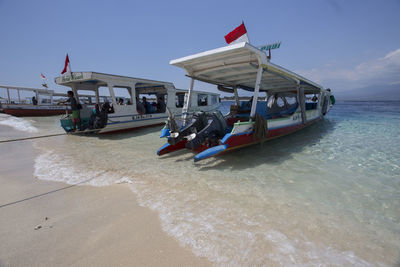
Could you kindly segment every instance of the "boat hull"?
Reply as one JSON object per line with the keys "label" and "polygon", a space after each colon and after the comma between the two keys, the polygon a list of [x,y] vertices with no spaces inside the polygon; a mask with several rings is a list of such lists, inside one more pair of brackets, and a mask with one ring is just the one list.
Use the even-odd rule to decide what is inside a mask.
{"label": "boat hull", "polygon": [[228,152],[237,149],[256,144],[262,142],[267,141],[287,135],[291,134],[308,126],[315,123],[321,119],[321,116],[312,120],[308,121],[304,124],[300,123],[284,127],[277,128],[268,130],[266,138],[262,139],[256,139],[253,132],[234,134],[226,134],[224,138],[221,140],[221,144],[219,146],[211,147],[212,148],[203,147],[199,154],[194,157],[195,162],[211,157],[217,156]]}
{"label": "boat hull", "polygon": [[[165,125],[165,123],[168,118],[168,114],[166,113],[137,114],[122,115],[117,113],[111,113],[108,117],[107,123],[104,128],[98,129],[99,130],[92,133],[99,134],[112,134],[116,133],[127,132],[133,130],[142,128],[160,126]],[[61,119],[61,124],[65,131],[68,132],[72,131],[73,127],[72,120],[70,116],[68,116]],[[82,125],[88,124],[89,120],[89,116],[81,117],[81,121]],[[211,111],[215,110],[217,107],[213,107],[209,106],[206,110]],[[176,110],[175,113],[178,114],[182,110]],[[179,118],[181,116],[175,115]]]}
{"label": "boat hull", "polygon": [[25,117],[46,116],[52,116],[65,114],[66,112],[71,113],[71,111],[70,110],[66,110],[65,107],[57,106],[34,106],[28,107],[20,106],[14,105],[16,106],[6,105],[8,106],[3,106],[0,110],[3,113],[14,116],[19,117]]}

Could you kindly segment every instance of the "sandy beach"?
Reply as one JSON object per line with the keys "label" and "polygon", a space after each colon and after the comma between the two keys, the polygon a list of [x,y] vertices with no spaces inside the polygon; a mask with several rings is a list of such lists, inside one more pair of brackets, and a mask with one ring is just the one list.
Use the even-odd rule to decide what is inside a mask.
{"label": "sandy beach", "polygon": [[190,266],[211,266],[210,262],[203,258],[196,257],[189,249],[180,247],[177,241],[162,231],[158,214],[137,204],[136,197],[125,184],[102,187],[78,186],[39,180],[33,176],[33,167],[35,152],[29,141],[1,144],[0,151],[0,260],[0,266]]}

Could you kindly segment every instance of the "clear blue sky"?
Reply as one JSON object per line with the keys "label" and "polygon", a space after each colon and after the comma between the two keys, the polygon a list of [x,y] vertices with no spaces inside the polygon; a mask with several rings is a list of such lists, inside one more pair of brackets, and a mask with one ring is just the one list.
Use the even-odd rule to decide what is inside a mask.
{"label": "clear blue sky", "polygon": [[[170,60],[226,45],[223,37],[244,20],[252,45],[259,45],[282,40],[281,48],[273,51],[272,62],[291,70],[296,71],[326,87],[342,90],[365,86],[372,83],[400,84],[400,7],[400,1],[391,0],[377,1],[360,0],[254,1],[121,1],[117,0],[109,1],[34,1],[0,0],[0,84],[34,87],[41,87],[40,72],[48,77],[50,89],[59,88],[54,83],[54,77],[59,76],[63,66],[66,53],[70,55],[72,71],[93,71],[160,80],[171,81],[179,88],[187,88],[190,80],[184,76],[184,71],[168,64]],[[208,85],[198,83],[197,89],[210,89]]]}

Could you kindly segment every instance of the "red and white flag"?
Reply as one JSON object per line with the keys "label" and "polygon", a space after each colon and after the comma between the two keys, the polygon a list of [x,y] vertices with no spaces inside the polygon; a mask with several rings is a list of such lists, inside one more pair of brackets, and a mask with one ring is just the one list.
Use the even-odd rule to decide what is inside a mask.
{"label": "red and white flag", "polygon": [[62,70],[61,74],[70,73],[71,71],[70,63],[68,53],[66,56],[64,69]]}
{"label": "red and white flag", "polygon": [[41,77],[44,81],[46,78],[43,74],[44,73],[41,73]]}
{"label": "red and white flag", "polygon": [[225,39],[228,44],[233,44],[241,42],[245,42],[249,43],[249,39],[247,33],[246,27],[245,26],[243,21],[242,24],[229,33],[225,36]]}

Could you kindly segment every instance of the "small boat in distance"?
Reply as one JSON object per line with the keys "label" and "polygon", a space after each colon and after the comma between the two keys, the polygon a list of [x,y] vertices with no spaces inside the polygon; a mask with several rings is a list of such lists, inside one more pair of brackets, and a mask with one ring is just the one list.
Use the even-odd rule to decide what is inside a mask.
{"label": "small boat in distance", "polygon": [[56,93],[52,90],[11,86],[6,86],[0,85],[0,90],[5,97],[0,97],[0,112],[10,115],[19,117],[34,116],[51,116],[63,114],[70,111],[69,108],[57,105],[57,101],[54,97],[66,97],[66,94]]}
{"label": "small boat in distance", "polygon": [[[172,83],[168,82],[93,72],[72,72],[72,73],[55,78],[55,82],[60,85],[70,87],[73,92],[75,97],[79,100],[82,107],[80,114],[81,126],[79,132],[89,131],[101,134],[106,133],[126,131],[132,129],[164,124],[166,120],[169,116],[180,116],[186,96],[187,90],[176,89]],[[219,94],[199,91],[192,91],[192,97],[196,98],[198,104],[192,106],[188,112],[190,113],[202,111],[207,112],[215,110],[219,107],[220,103]],[[67,115],[61,118],[61,125],[66,132],[72,132],[74,129],[71,115]],[[87,101],[82,101],[82,92],[87,97]]]}
{"label": "small boat in distance", "polygon": [[[185,148],[191,149],[197,153],[193,160],[197,161],[224,153],[228,151],[261,142],[292,133],[316,122],[322,118],[332,106],[331,94],[330,89],[324,90],[323,87],[297,74],[270,62],[265,52],[245,42],[235,44],[173,60],[169,64],[185,69],[191,80],[191,84],[183,113],[191,107],[191,95],[193,91],[194,79],[215,85],[221,91],[234,94],[235,98],[235,104],[230,106],[230,112],[223,116],[220,111],[198,113],[189,118],[184,117],[183,125],[179,125],[172,116],[169,117],[166,125],[162,131],[161,137],[167,138],[168,142],[157,151],[158,156]],[[238,89],[246,90],[252,94],[250,101],[239,102]]]}

